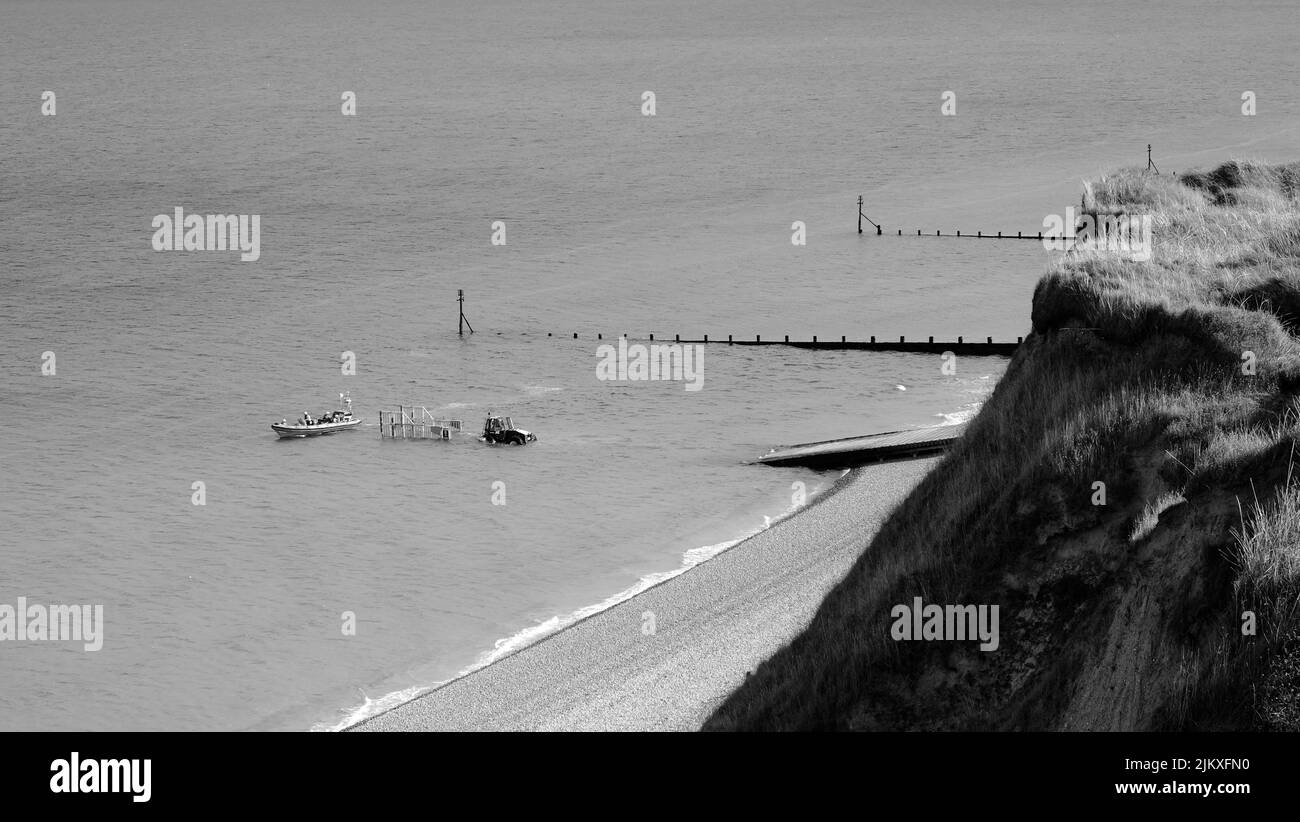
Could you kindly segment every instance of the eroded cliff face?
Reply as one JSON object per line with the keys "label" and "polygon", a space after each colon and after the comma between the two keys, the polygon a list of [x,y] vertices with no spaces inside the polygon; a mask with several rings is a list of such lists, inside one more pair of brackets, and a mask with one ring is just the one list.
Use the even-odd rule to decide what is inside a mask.
{"label": "eroded cliff face", "polygon": [[[1084,213],[1123,213],[1145,208],[1154,226],[1154,255],[1141,261],[1100,253],[1066,255],[1040,282],[1033,297],[1032,330],[966,435],[891,516],[803,633],[759,668],[714,714],[705,729],[1128,730],[1211,728],[1295,728],[1300,650],[1300,481],[1292,481],[1300,419],[1300,353],[1294,320],[1300,300],[1300,211],[1296,202],[1296,168],[1233,166],[1178,181],[1126,172],[1086,188]],[[953,636],[900,637],[893,614],[919,597],[928,603],[998,607],[1000,636],[995,651]]]}
{"label": "eroded cliff face", "polygon": [[[886,694],[868,693],[851,709],[849,729],[999,730],[1149,730],[1165,727],[1185,709],[1197,657],[1211,652],[1240,625],[1233,613],[1232,568],[1233,530],[1241,526],[1236,497],[1215,491],[1181,501],[1160,477],[1165,452],[1153,447],[1137,460],[1143,492],[1124,505],[1100,506],[1096,517],[1079,518],[1062,506],[1038,523],[1035,542],[964,598],[1001,605],[999,650],[989,654],[968,643],[936,643],[891,682]],[[1168,504],[1153,524],[1144,511]],[[1145,522],[1144,534],[1132,539],[1136,522]]]}

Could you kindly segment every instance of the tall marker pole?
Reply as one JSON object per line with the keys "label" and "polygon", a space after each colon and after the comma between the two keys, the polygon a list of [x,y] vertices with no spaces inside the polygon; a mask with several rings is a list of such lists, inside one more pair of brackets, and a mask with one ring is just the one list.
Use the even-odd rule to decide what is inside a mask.
{"label": "tall marker pole", "polygon": [[[863,196],[860,194],[858,201],[859,208],[858,219],[858,233],[863,234],[862,221],[865,216],[863,212]],[[882,234],[882,227],[869,218],[864,218],[876,228],[878,236]]]}
{"label": "tall marker pole", "polygon": [[469,327],[470,333],[474,333],[472,326],[465,317],[463,309],[464,297],[463,289],[458,289],[459,316],[458,325],[458,334],[463,336],[465,327]]}

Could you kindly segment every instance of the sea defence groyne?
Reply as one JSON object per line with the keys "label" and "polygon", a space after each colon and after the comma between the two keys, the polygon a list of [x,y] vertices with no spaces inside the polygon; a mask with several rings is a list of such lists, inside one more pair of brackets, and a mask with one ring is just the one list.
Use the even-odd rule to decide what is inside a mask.
{"label": "sea defence groyne", "polygon": [[915,458],[944,452],[965,432],[966,422],[954,425],[936,426],[777,447],[757,459],[754,463],[775,466],[798,466],[821,470],[843,469],[870,463]]}
{"label": "sea defence groyne", "polygon": [[[922,339],[905,337],[882,339],[872,336],[867,340],[850,340],[844,335],[837,339],[820,339],[815,335],[809,340],[791,340],[789,335],[764,339],[761,335],[739,338],[729,334],[724,338],[707,334],[697,339],[684,339],[677,333],[670,340],[649,334],[647,338],[634,338],[624,334],[622,338],[635,342],[754,346],[782,346],[819,350],[859,350],[885,352],[940,354],[951,352],[956,355],[1010,357],[1023,340],[1020,336],[1014,341],[996,341],[990,336],[981,341],[966,341],[961,335],[954,341],[937,341],[933,335]],[[594,337],[598,341],[605,341],[606,335],[599,333]],[[579,339],[578,332],[572,332],[572,339]],[[614,340],[620,337],[609,337]]]}

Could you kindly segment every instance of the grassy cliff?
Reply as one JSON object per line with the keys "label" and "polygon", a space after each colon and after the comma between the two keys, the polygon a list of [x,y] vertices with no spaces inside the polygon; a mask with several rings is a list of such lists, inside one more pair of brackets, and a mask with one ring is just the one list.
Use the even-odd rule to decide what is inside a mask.
{"label": "grassy cliff", "polygon": [[[844,580],[829,593],[806,630],[764,664],[708,719],[705,729],[1300,729],[1300,480],[1295,443],[1300,425],[1300,164],[1273,167],[1232,161],[1212,171],[1172,177],[1127,170],[1086,185],[1079,215],[1150,214],[1154,245],[1148,261],[1102,251],[1071,252],[1053,264],[1034,290],[1031,332],[963,439],[894,512]],[[890,608],[918,596],[927,603],[999,605],[1001,638],[997,651],[980,651],[976,641],[894,641]]]}

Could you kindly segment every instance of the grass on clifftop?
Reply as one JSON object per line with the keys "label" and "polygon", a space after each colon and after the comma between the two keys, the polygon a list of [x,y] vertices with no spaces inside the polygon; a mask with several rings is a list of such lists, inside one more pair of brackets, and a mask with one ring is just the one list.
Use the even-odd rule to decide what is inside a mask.
{"label": "grass on clifftop", "polygon": [[[1209,172],[1170,177],[1128,169],[1084,186],[1083,214],[1151,214],[1154,249],[1145,262],[1102,251],[1071,252],[1056,260],[1034,290],[1031,333],[962,440],[896,509],[844,580],[829,593],[806,630],[764,664],[708,719],[705,729],[1110,729],[1300,728],[1300,468],[1292,465],[1300,419],[1300,167],[1231,162]],[[917,596],[927,603],[997,604],[1001,610],[1001,646],[985,654],[969,642],[900,642],[890,638],[891,608]],[[1254,615],[1254,634],[1246,633],[1246,611]]]}

